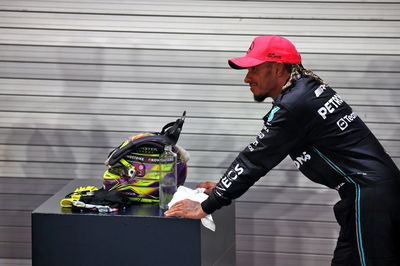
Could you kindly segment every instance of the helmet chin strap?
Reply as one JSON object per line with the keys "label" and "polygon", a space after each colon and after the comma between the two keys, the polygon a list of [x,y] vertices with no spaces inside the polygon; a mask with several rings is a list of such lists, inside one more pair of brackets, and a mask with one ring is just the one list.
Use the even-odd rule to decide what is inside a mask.
{"label": "helmet chin strap", "polygon": [[184,110],[182,117],[178,119],[174,122],[169,123],[163,127],[161,132],[156,135],[152,136],[147,136],[130,141],[128,144],[121,148],[118,148],[112,152],[105,162],[104,164],[110,168],[115,166],[119,160],[132,151],[140,147],[141,146],[150,145],[154,146],[163,150],[165,146],[170,145],[175,145],[179,138],[183,125],[186,113]]}

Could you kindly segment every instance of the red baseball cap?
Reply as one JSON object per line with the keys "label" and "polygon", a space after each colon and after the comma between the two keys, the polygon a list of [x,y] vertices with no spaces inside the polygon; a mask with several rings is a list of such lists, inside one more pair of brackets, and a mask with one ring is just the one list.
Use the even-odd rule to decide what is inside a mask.
{"label": "red baseball cap", "polygon": [[280,36],[272,35],[262,36],[255,37],[246,55],[242,57],[233,58],[228,60],[230,66],[235,69],[241,69],[255,66],[263,63],[268,61],[277,62],[290,63],[301,64],[301,58],[294,45],[288,40]]}

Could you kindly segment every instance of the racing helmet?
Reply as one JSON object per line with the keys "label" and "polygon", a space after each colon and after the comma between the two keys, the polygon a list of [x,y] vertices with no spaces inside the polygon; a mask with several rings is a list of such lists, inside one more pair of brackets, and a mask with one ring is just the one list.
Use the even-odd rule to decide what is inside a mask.
{"label": "racing helmet", "polygon": [[188,153],[181,147],[176,144],[184,121],[185,111],[183,116],[175,122],[169,123],[163,127],[161,133],[143,133],[132,136],[111,152],[105,163],[108,167],[103,176],[103,188],[109,191],[115,189],[124,193],[133,201],[148,202],[157,202],[159,199],[160,155],[164,152],[164,147],[171,144],[172,152],[176,153],[177,157],[176,165],[170,167],[176,167],[177,173],[177,185],[183,185],[186,179],[187,173],[187,162],[189,159]]}

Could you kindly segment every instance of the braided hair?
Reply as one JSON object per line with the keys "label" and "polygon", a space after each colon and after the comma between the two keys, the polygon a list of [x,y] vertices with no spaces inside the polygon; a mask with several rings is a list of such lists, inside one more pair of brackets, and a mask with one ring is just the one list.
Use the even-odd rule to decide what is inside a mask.
{"label": "braided hair", "polygon": [[310,77],[312,78],[321,84],[328,86],[328,83],[323,80],[316,74],[311,70],[304,68],[302,64],[284,63],[284,65],[286,69],[290,74],[290,76],[288,80],[284,86],[283,85],[282,91],[286,89],[292,85],[294,81],[300,78],[301,77]]}

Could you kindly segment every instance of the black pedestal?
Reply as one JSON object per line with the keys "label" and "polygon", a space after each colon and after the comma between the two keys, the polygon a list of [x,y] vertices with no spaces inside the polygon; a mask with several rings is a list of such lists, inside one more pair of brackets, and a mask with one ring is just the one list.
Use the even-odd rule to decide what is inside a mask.
{"label": "black pedestal", "polygon": [[[59,202],[67,194],[81,186],[93,185],[97,187],[101,186],[100,180],[90,179],[75,179],[35,210],[32,214],[32,260],[33,266],[92,266],[124,266],[169,265],[173,266],[222,265],[235,265],[235,209],[233,204],[220,210],[213,214],[213,218],[216,225],[216,232],[211,231],[202,226],[201,221],[174,217],[164,217],[157,204],[137,204],[124,210],[110,214],[88,213],[72,213],[70,209],[60,207]],[[193,187],[192,183],[184,186]]]}

